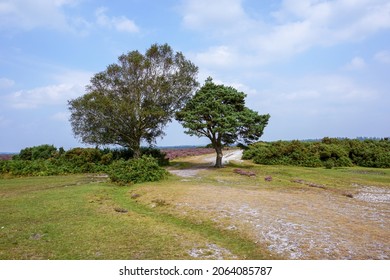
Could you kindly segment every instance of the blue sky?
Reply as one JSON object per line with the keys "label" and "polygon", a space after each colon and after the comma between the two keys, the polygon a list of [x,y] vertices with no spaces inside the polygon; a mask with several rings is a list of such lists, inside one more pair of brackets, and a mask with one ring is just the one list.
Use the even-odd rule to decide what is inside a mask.
{"label": "blue sky", "polygon": [[[341,0],[337,1],[303,0],[272,1],[268,0],[167,0],[163,1],[141,0],[0,0],[0,151],[16,152],[25,147],[43,144],[53,144],[66,149],[83,145],[72,135],[66,101],[84,94],[84,89],[93,75],[105,69],[107,65],[116,62],[119,55],[134,50],[144,51],[154,43],[167,43],[176,51],[180,51],[199,67],[198,79],[201,84],[210,75],[215,82],[233,86],[247,94],[247,106],[261,114],[268,113],[272,116],[264,132],[263,140],[321,138],[325,136],[338,137],[390,137],[390,0]],[[156,144],[167,146],[176,145],[207,144],[209,140],[186,136],[180,125],[173,121],[166,130],[166,136]]]}

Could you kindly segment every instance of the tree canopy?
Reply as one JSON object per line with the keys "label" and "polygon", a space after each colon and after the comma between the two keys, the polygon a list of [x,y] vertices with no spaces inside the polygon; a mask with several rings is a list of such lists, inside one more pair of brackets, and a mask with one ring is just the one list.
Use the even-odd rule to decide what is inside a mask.
{"label": "tree canopy", "polygon": [[69,101],[68,105],[71,112],[70,120],[74,134],[87,144],[102,145],[114,144],[129,148],[134,151],[135,157],[139,156],[141,142],[145,141],[150,144],[154,143],[157,137],[164,136],[163,128],[174,117],[174,112],[181,108],[189,100],[198,84],[196,80],[198,68],[179,52],[174,53],[170,46],[166,44],[162,45],[153,44],[143,55],[138,51],[132,51],[119,57],[117,63],[109,65],[105,71],[95,74],[86,88],[86,94],[78,98]]}
{"label": "tree canopy", "polygon": [[261,137],[270,117],[268,114],[261,115],[245,106],[245,94],[227,86],[214,84],[211,78],[208,78],[205,83],[186,104],[183,109],[176,113],[176,118],[182,125],[186,129],[185,133],[201,137],[206,137],[210,139],[211,143],[217,154],[216,163],[215,167],[222,167],[222,158],[223,156],[222,149],[224,145],[229,145],[241,141],[247,144],[257,140]]}

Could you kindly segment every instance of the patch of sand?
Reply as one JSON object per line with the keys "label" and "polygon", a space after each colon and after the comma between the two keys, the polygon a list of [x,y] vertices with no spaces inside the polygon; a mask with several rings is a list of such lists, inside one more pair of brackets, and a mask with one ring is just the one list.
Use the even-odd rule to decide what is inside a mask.
{"label": "patch of sand", "polygon": [[[171,168],[167,170],[172,174],[182,177],[194,177],[198,175],[199,171],[205,170],[209,167],[215,165],[216,160],[216,156],[217,155],[213,154],[211,155],[201,156],[203,165],[199,166],[195,168],[181,169],[177,169]],[[236,161],[241,162],[242,155],[243,151],[241,150],[227,150],[229,151],[224,151],[224,155],[223,157],[222,164],[225,165],[229,163],[231,161]]]}
{"label": "patch of sand", "polygon": [[287,259],[390,259],[390,217],[389,204],[368,203],[338,195],[322,190],[277,191],[263,190],[240,190],[235,188],[208,186],[192,188],[175,202],[177,211],[184,213],[197,213],[193,215],[207,217],[226,229],[239,231],[248,235],[256,242],[267,244],[269,250]]}

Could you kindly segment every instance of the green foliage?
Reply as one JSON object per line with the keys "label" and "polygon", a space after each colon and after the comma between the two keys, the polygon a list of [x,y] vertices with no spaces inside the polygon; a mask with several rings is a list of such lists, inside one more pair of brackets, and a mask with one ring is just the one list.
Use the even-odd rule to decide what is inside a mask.
{"label": "green foliage", "polygon": [[[117,149],[110,150],[110,149],[101,150],[93,148],[74,148],[66,151],[62,148],[57,150],[54,146],[42,145],[41,146],[26,148],[21,151],[20,155],[15,156],[12,160],[0,160],[0,176],[6,174],[13,176],[42,176],[87,173],[91,173],[106,172],[110,165],[114,163],[118,160],[127,160],[133,157],[134,153],[126,149],[117,150]],[[142,148],[141,150],[143,155],[148,155],[155,158],[159,165],[168,165],[168,160],[160,150],[152,148]],[[38,159],[32,160],[33,157]]]}
{"label": "green foliage", "polygon": [[113,154],[110,152],[107,153],[101,156],[101,160],[100,163],[104,165],[110,165],[108,164],[112,163],[113,159]]}
{"label": "green foliage", "polygon": [[244,151],[243,155],[243,159],[253,159],[254,162],[259,164],[288,165],[293,165],[311,167],[320,167],[322,166],[327,168],[357,165],[367,167],[375,167],[386,168],[390,167],[390,141],[384,139],[379,141],[375,140],[367,140],[363,141],[347,139],[325,138],[320,142],[280,141],[268,143],[260,142],[250,145],[248,150]]}
{"label": "green foliage", "polygon": [[172,118],[175,111],[181,108],[191,96],[194,90],[198,85],[196,78],[198,69],[179,52],[174,53],[170,46],[153,44],[144,55],[137,51],[133,51],[122,55],[118,58],[118,63],[109,65],[105,71],[98,73],[92,78],[85,95],[73,100],[69,101],[69,108],[71,112],[71,124],[75,135],[80,138],[84,143],[102,145],[113,144],[133,149],[136,158],[140,156],[140,144],[143,139],[150,144],[155,142],[156,138],[164,135],[163,129]]}
{"label": "green foliage", "polygon": [[168,174],[166,170],[159,166],[157,160],[151,156],[143,155],[140,159],[121,160],[115,161],[108,170],[109,178],[114,182],[121,184],[137,183],[146,182],[157,181],[165,178]]}
{"label": "green foliage", "polygon": [[[141,155],[150,155],[158,160],[159,165],[160,165],[164,166],[169,164],[169,160],[166,158],[166,154],[162,152],[161,151],[160,149],[149,147],[141,147],[140,151]],[[134,158],[134,152],[130,149],[126,148],[122,148],[120,149],[114,149],[110,150],[108,149],[103,151],[104,153],[108,152],[112,154],[112,158],[113,160],[117,160],[121,159],[126,160]]]}
{"label": "green foliage", "polygon": [[183,109],[176,113],[176,119],[187,129],[186,133],[192,136],[205,137],[209,138],[213,147],[216,151],[217,155],[216,167],[221,167],[222,153],[221,149],[225,145],[230,145],[238,141],[243,141],[247,143],[253,142],[261,137],[270,117],[269,115],[260,115],[256,112],[251,110],[245,106],[245,94],[231,87],[214,84],[211,78],[208,78],[205,83],[187,103]]}
{"label": "green foliage", "polygon": [[102,155],[100,150],[93,148],[74,148],[64,153],[64,157],[67,161],[72,163],[78,166],[82,166],[83,164],[90,163],[97,163],[101,161],[101,159]]}
{"label": "green foliage", "polygon": [[169,165],[169,161],[166,157],[166,154],[160,150],[155,148],[149,147],[142,147],[141,150],[141,155],[146,155],[155,158],[160,166],[165,166]]}
{"label": "green foliage", "polygon": [[49,145],[45,144],[45,145],[30,147],[23,149],[22,149],[18,155],[14,156],[15,159],[28,160],[47,159],[51,157],[56,153],[57,153],[57,149],[53,145]]}

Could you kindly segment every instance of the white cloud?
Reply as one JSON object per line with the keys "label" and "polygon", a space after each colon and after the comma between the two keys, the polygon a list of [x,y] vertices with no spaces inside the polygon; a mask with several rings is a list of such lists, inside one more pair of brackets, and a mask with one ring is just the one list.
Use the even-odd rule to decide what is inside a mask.
{"label": "white cloud", "polygon": [[[297,83],[291,83],[292,88],[288,91],[291,98],[295,94],[297,95],[293,99],[316,99],[322,102],[329,102],[333,104],[362,102],[377,98],[377,92],[371,89],[358,84],[352,79],[347,77],[336,75],[324,75],[322,76],[306,76],[298,80]],[[296,94],[293,88],[295,86],[302,94]]]}
{"label": "white cloud", "polygon": [[77,85],[81,87],[85,87],[89,82],[94,73],[86,71],[76,70],[64,69],[66,70],[63,70],[59,73],[52,74],[52,78],[58,83],[69,84]]}
{"label": "white cloud", "polygon": [[0,89],[3,88],[8,88],[12,87],[15,83],[13,80],[6,78],[0,78]]}
{"label": "white cloud", "polygon": [[390,64],[390,51],[381,51],[377,53],[376,53],[374,57],[375,60],[381,63],[388,64]]}
{"label": "white cloud", "polygon": [[0,29],[15,30],[13,29],[28,31],[37,28],[43,28],[71,32],[82,35],[86,35],[94,25],[103,26],[110,29],[114,29],[121,32],[130,32],[132,33],[139,32],[139,27],[131,20],[124,16],[114,17],[110,17],[106,15],[107,8],[100,8],[95,11],[96,23],[89,22],[84,18],[77,16],[65,11],[65,7],[74,7],[78,5],[81,0],[3,0],[0,4]]}
{"label": "white cloud", "polygon": [[0,4],[0,29],[15,30],[30,30],[41,27],[50,29],[75,32],[79,33],[81,29],[86,29],[87,22],[78,18],[74,18],[67,16],[63,10],[65,6],[71,7],[76,5],[80,1],[74,0],[58,0],[54,1],[50,0],[3,0]]}
{"label": "white cloud", "polygon": [[195,60],[203,65],[210,65],[214,66],[223,67],[234,65],[237,61],[237,55],[230,47],[226,46],[215,46],[217,47],[213,47],[209,48],[206,52],[201,52],[195,55]]}
{"label": "white cloud", "polygon": [[[207,51],[202,51],[199,56],[203,56],[207,53],[212,57],[217,57],[221,54],[216,52],[218,45],[222,45],[227,49],[235,49],[237,54],[242,53],[247,57],[237,57],[236,61],[251,61],[251,65],[263,64],[295,55],[317,46],[331,46],[343,43],[361,40],[383,29],[390,29],[390,2],[386,0],[351,0],[329,1],[307,0],[284,0],[277,11],[268,11],[269,17],[255,17],[245,11],[245,2],[240,0],[209,1],[186,0],[180,10],[182,17],[182,22],[185,27],[216,37],[220,42]],[[217,65],[220,65],[220,60],[216,59]]]}
{"label": "white cloud", "polygon": [[332,1],[296,0],[284,0],[282,7],[275,15],[278,20],[276,27],[274,26],[271,32],[258,37],[265,43],[265,50],[273,50],[273,53],[288,54],[288,55],[300,52],[315,46],[329,46],[341,43],[360,40],[382,29],[390,29],[390,2],[382,0],[369,1],[363,0],[357,0],[353,1],[349,0]]}
{"label": "white cloud", "polygon": [[8,123],[9,125],[11,121],[2,116],[0,116],[0,127],[4,127],[8,126]]}
{"label": "white cloud", "polygon": [[360,70],[365,68],[366,64],[364,59],[360,57],[354,57],[346,66],[345,68],[348,70]]}
{"label": "white cloud", "polygon": [[52,74],[53,84],[30,89],[24,89],[12,93],[6,97],[7,104],[13,108],[22,109],[29,109],[38,108],[42,106],[55,105],[66,105],[68,100],[80,96],[85,93],[85,86],[87,85],[92,74],[88,72],[73,70],[64,70],[60,73]]}
{"label": "white cloud", "polygon": [[139,32],[139,28],[135,23],[135,22],[131,20],[124,16],[116,17],[111,17],[111,18],[106,15],[107,9],[108,8],[102,7],[101,7],[97,9],[95,13],[96,19],[97,24],[104,27],[111,29],[116,29],[117,31],[134,33]]}
{"label": "white cloud", "polygon": [[79,96],[83,89],[76,85],[66,84],[60,84],[56,85],[52,85],[41,87],[36,88],[28,90],[22,90],[15,92],[8,96],[9,103],[13,108],[22,109],[37,108],[41,106],[48,105],[55,105],[66,104],[67,100],[74,97]]}
{"label": "white cloud", "polygon": [[67,122],[68,121],[70,117],[70,113],[68,112],[59,112],[51,116],[51,119],[57,121],[63,122]]}
{"label": "white cloud", "polygon": [[234,26],[245,20],[246,16],[241,4],[242,4],[242,0],[221,0],[217,1],[201,0],[188,0],[183,2],[180,11],[183,15],[183,23],[187,28],[194,29],[199,29],[221,27]]}

